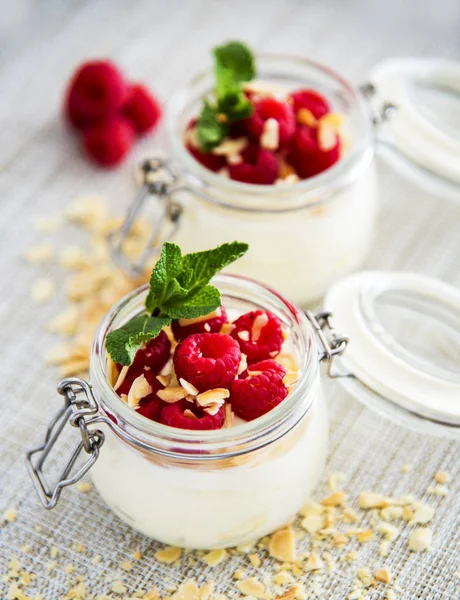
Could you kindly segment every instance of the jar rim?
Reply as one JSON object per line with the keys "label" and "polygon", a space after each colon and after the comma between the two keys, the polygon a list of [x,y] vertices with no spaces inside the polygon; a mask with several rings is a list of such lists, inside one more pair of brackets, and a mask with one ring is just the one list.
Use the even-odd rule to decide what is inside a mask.
{"label": "jar rim", "polygon": [[[356,180],[372,160],[374,152],[374,141],[372,124],[364,99],[354,87],[339,74],[326,66],[311,60],[298,56],[283,54],[263,54],[257,54],[257,60],[262,66],[260,72],[262,77],[272,64],[314,69],[317,73],[327,77],[344,90],[350,101],[351,108],[362,129],[362,133],[352,145],[351,149],[333,165],[324,171],[314,176],[286,186],[252,184],[235,181],[217,174],[201,165],[187,150],[183,142],[183,130],[178,117],[185,105],[190,92],[194,87],[205,84],[212,78],[212,70],[201,71],[191,78],[187,84],[172,95],[167,113],[166,127],[173,158],[178,161],[185,179],[194,190],[207,190],[205,200],[229,208],[234,208],[233,204],[214,196],[208,190],[213,187],[223,189],[230,194],[247,193],[255,203],[253,207],[246,198],[244,206],[238,206],[239,209],[252,212],[265,211],[284,212],[301,209],[307,206],[315,207],[327,200],[339,190]],[[261,207],[257,206],[257,201],[272,202],[281,196],[285,197],[283,202],[289,202],[289,196],[301,197],[302,201],[280,209],[268,206]],[[208,86],[202,95],[213,89]]]}
{"label": "jar rim", "polygon": [[126,404],[114,391],[107,374],[107,354],[105,348],[105,340],[109,331],[141,312],[148,285],[141,286],[120,300],[106,315],[95,334],[91,351],[90,379],[103,415],[101,420],[111,427],[115,434],[132,444],[145,450],[171,457],[179,457],[186,460],[227,458],[258,449],[274,441],[292,429],[310,408],[313,402],[316,383],[319,376],[318,350],[314,332],[303,311],[266,286],[247,278],[236,275],[220,274],[213,279],[213,283],[221,290],[224,297],[226,289],[235,289],[246,298],[252,293],[261,299],[261,306],[269,304],[268,309],[284,311],[284,318],[290,314],[290,327],[296,328],[296,333],[303,342],[302,359],[300,366],[301,376],[294,389],[282,403],[258,419],[229,428],[202,431],[184,430],[151,421],[139,414]]}

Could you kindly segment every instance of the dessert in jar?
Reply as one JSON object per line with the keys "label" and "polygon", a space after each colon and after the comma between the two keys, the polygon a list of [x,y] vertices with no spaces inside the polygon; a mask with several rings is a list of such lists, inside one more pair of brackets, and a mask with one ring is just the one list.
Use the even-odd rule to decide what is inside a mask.
{"label": "dessert in jar", "polygon": [[[299,510],[322,474],[327,453],[328,427],[326,406],[320,392],[318,351],[314,333],[304,313],[275,292],[251,280],[231,275],[213,275],[246,250],[246,244],[226,244],[212,251],[182,256],[177,245],[166,243],[149,284],[128,295],[108,313],[96,335],[91,356],[91,399],[99,413],[87,427],[99,450],[90,474],[102,498],[120,518],[145,535],[172,545],[199,548],[227,547],[252,541],[286,524]],[[73,404],[72,393],[77,391],[79,379],[62,382],[61,391]],[[78,420],[74,413],[70,422]]]}
{"label": "dessert in jar", "polygon": [[356,91],[330,70],[304,59],[278,56],[258,56],[254,59],[249,50],[240,43],[232,42],[215,49],[215,73],[206,73],[193,79],[188,87],[175,93],[168,105],[168,127],[172,164],[179,180],[167,190],[155,188],[163,202],[166,196],[181,206],[180,218],[173,210],[174,240],[187,251],[201,250],[205,246],[231,241],[235,237],[250,242],[250,251],[235,267],[236,272],[270,285],[301,305],[318,298],[336,278],[359,267],[372,245],[377,209],[377,195],[374,168],[372,126],[364,102]]}

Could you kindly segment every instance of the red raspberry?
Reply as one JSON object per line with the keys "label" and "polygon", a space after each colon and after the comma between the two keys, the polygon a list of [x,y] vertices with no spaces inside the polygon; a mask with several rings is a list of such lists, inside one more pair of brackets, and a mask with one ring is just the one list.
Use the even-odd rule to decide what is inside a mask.
{"label": "red raspberry", "polygon": [[248,421],[255,419],[265,414],[274,408],[286,398],[288,391],[282,380],[287,371],[284,368],[273,360],[266,360],[252,365],[245,371],[237,379],[232,382],[230,393],[230,401],[233,410],[237,416]]}
{"label": "red raspberry", "polygon": [[205,167],[212,171],[217,172],[226,165],[225,157],[212,154],[213,153],[205,153],[196,148],[190,144],[186,144],[187,149],[197,161]]}
{"label": "red raspberry", "polygon": [[340,154],[340,139],[337,135],[337,140],[336,144],[331,150],[323,151],[319,147],[317,139],[317,129],[304,126],[300,126],[297,131],[287,158],[288,162],[293,166],[300,178],[306,178],[311,177],[320,173],[328,168],[338,161]]}
{"label": "red raspberry", "polygon": [[326,114],[330,112],[330,108],[326,99],[320,94],[314,90],[308,89],[304,89],[296,92],[291,95],[291,98],[293,102],[294,113],[296,114],[299,109],[304,108],[310,110],[316,119],[319,119]]}
{"label": "red raspberry", "polygon": [[162,401],[156,396],[150,395],[145,398],[141,399],[139,403],[139,407],[137,408],[137,412],[143,416],[153,421],[160,422],[161,413],[163,408],[168,405]]}
{"label": "red raspberry", "polygon": [[229,165],[229,174],[231,179],[246,183],[268,185],[273,184],[278,175],[278,162],[275,154],[271,151],[259,148],[254,145],[249,145],[242,153],[243,163],[237,164]]}
{"label": "red raspberry", "polygon": [[178,378],[183,378],[201,391],[222,387],[228,387],[237,374],[241,356],[240,346],[231,336],[214,333],[204,333],[202,334],[193,334],[178,344],[175,351],[174,358],[175,371]]}
{"label": "red raspberry", "polygon": [[133,125],[138,134],[142,134],[152,130],[157,124],[161,115],[161,108],[157,100],[154,98],[146,87],[140,84],[133,84],[128,90],[127,98],[122,108],[123,114]]}
{"label": "red raspberry", "polygon": [[[151,369],[145,370],[143,365],[131,365],[122,384],[120,386],[115,392],[119,395],[125,394],[128,395],[131,387],[135,379],[141,375],[144,375],[146,379],[153,389],[152,394],[146,397],[146,399],[150,399],[155,396],[158,390],[163,389],[164,386],[158,381],[155,371]],[[122,366],[117,365],[120,371]]]}
{"label": "red raspberry", "polygon": [[[280,352],[283,341],[283,335],[280,321],[277,317],[268,311],[256,310],[242,315],[233,323],[235,327],[231,332],[231,336],[239,343],[241,350],[247,357],[248,364],[275,357]],[[253,339],[254,335],[258,335],[256,340]],[[247,341],[244,337],[248,337]]]}
{"label": "red raspberry", "polygon": [[125,99],[127,88],[120,71],[111,61],[106,60],[102,61],[90,61],[83,64],[76,72],[70,82],[66,93],[65,106],[65,114],[72,125],[78,129],[83,129],[89,125],[93,125],[115,115]]}
{"label": "red raspberry", "polygon": [[[224,412],[222,406],[215,415],[211,415],[196,407],[192,404],[186,401],[180,401],[165,406],[161,412],[161,423],[174,427],[182,429],[199,430],[210,430],[222,428],[224,421]],[[183,414],[188,408],[197,418],[195,419]]]}
{"label": "red raspberry", "polygon": [[114,166],[122,161],[132,146],[134,139],[134,131],[131,123],[122,117],[116,117],[108,121],[91,127],[83,131],[83,144],[88,154],[94,161],[100,165],[108,167]]}
{"label": "red raspberry", "polygon": [[174,335],[177,341],[180,341],[192,334],[199,333],[218,333],[220,330],[223,324],[227,322],[227,314],[223,305],[220,309],[220,315],[205,321],[201,321],[187,326],[181,326],[178,321],[173,321],[172,328]]}
{"label": "red raspberry", "polygon": [[265,122],[269,119],[275,119],[279,125],[279,145],[283,146],[289,143],[295,133],[296,123],[294,114],[290,105],[284,102],[279,101],[273,98],[264,98],[255,103],[253,115],[245,121],[247,130],[250,136],[254,141],[259,142],[261,136],[264,130]]}
{"label": "red raspberry", "polygon": [[171,348],[171,344],[167,335],[164,331],[161,331],[159,335],[148,342],[145,347],[139,349],[135,356],[131,369],[149,367],[156,375],[164,366],[170,357]]}

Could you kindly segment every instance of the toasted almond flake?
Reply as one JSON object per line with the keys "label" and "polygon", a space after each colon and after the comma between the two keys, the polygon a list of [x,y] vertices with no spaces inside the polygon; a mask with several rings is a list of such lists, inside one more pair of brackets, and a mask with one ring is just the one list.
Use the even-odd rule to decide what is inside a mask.
{"label": "toasted almond flake", "polygon": [[250,554],[248,557],[249,560],[252,566],[256,568],[260,567],[261,563],[261,561],[260,557],[256,554]]}
{"label": "toasted almond flake", "polygon": [[304,125],[310,127],[316,127],[317,123],[317,119],[309,109],[305,108],[300,108],[296,113],[296,119],[299,124]]}
{"label": "toasted almond flake", "polygon": [[183,327],[187,327],[192,325],[213,319],[221,316],[221,309],[220,307],[211,313],[198,317],[190,319],[179,319],[178,322],[179,326]]}
{"label": "toasted almond flake", "polygon": [[313,515],[322,515],[326,512],[326,508],[320,504],[309,499],[305,503],[299,511],[300,515],[305,517]]}
{"label": "toasted almond flake", "polygon": [[414,512],[411,506],[404,506],[403,509],[402,516],[404,520],[410,521],[413,517]]}
{"label": "toasted almond flake", "polygon": [[267,313],[263,312],[255,318],[251,330],[251,340],[254,342],[258,342],[263,329],[267,324],[269,319]]}
{"label": "toasted almond flake", "polygon": [[215,388],[198,394],[196,400],[198,405],[202,407],[206,407],[216,403],[221,403],[222,406],[224,400],[228,398],[230,394],[228,389],[224,388]]}
{"label": "toasted almond flake", "polygon": [[227,559],[228,555],[227,551],[223,549],[217,549],[211,551],[204,555],[203,559],[207,564],[209,566],[215,566],[221,563]]}
{"label": "toasted almond flake", "polygon": [[237,569],[233,574],[233,578],[237,580],[241,580],[244,578],[245,574],[245,572],[241,569]]}
{"label": "toasted almond flake", "polygon": [[287,372],[295,372],[298,368],[298,364],[296,360],[292,354],[288,353],[281,353],[274,359],[285,368]]}
{"label": "toasted almond flake", "polygon": [[195,396],[199,395],[199,390],[194,386],[186,380],[180,377],[179,381],[180,385],[184,388],[188,395]]}
{"label": "toasted almond flake", "polygon": [[15,509],[10,509],[6,510],[3,516],[4,520],[8,522],[12,522],[16,521],[17,517],[17,513]]}
{"label": "toasted almond flake", "polygon": [[270,118],[265,121],[263,128],[262,134],[260,138],[260,146],[267,150],[274,150],[278,149],[279,145],[280,137],[279,124],[277,120],[273,118]]}
{"label": "toasted almond flake", "polygon": [[153,392],[153,389],[143,374],[140,374],[133,382],[129,391],[128,396],[128,406],[132,407],[132,408],[136,407],[141,399],[149,395]]}
{"label": "toasted almond flake", "polygon": [[291,528],[276,531],[270,536],[268,548],[269,554],[274,558],[283,562],[292,562],[296,560],[296,537]]}
{"label": "toasted almond flake", "polygon": [[332,126],[326,121],[320,120],[318,124],[317,135],[318,145],[321,151],[326,152],[332,150],[336,146],[337,142],[337,138],[336,129]]}
{"label": "toasted almond flake", "polygon": [[31,299],[36,303],[43,303],[50,299],[53,294],[55,290],[55,284],[52,279],[47,277],[43,277],[36,280],[33,284],[30,291]]}
{"label": "toasted almond flake", "polygon": [[50,574],[54,571],[57,565],[58,564],[54,561],[50,561],[47,565],[46,567],[47,569],[47,573]]}
{"label": "toasted almond flake", "polygon": [[246,370],[248,365],[247,362],[247,356],[243,353],[242,352],[238,370],[238,375],[239,375]]}
{"label": "toasted almond flake", "polygon": [[444,485],[437,484],[432,488],[428,488],[427,492],[438,496],[447,496],[449,492],[448,487]]}
{"label": "toasted almond flake", "polygon": [[320,501],[323,506],[341,506],[346,502],[347,496],[344,491],[336,491]]}
{"label": "toasted almond flake", "polygon": [[434,513],[434,509],[430,506],[426,504],[420,502],[416,502],[413,507],[414,509],[414,513],[412,518],[409,522],[409,525],[419,524],[423,524],[427,523],[433,519]]}
{"label": "toasted almond flake", "polygon": [[123,366],[121,370],[113,387],[114,391],[117,391],[119,388],[123,383],[124,382],[128,372],[129,368],[129,366]]}
{"label": "toasted almond flake", "polygon": [[309,555],[307,560],[305,564],[305,570],[307,571],[311,571],[320,570],[325,568],[325,565],[321,558],[320,558],[316,552],[312,551]]}
{"label": "toasted almond flake", "polygon": [[333,534],[332,538],[335,545],[339,547],[348,543],[350,541],[349,540],[348,536],[341,532],[337,532]]}
{"label": "toasted almond flake", "polygon": [[52,233],[58,230],[62,225],[62,219],[59,217],[43,217],[45,218],[40,218],[35,222],[35,226],[36,230],[42,233]]}
{"label": "toasted almond flake", "polygon": [[240,339],[244,341],[249,341],[250,338],[249,333],[248,331],[244,330],[240,331],[237,334]]}
{"label": "toasted almond flake", "polygon": [[181,386],[169,386],[157,392],[157,396],[162,400],[168,403],[173,403],[178,401],[186,397],[187,393]]}
{"label": "toasted almond flake", "polygon": [[384,508],[390,505],[390,501],[387,497],[371,492],[362,492],[359,496],[358,501],[359,507],[365,509],[380,508]]}
{"label": "toasted almond flake", "polygon": [[390,583],[392,578],[390,569],[386,568],[380,568],[375,571],[374,575],[377,580],[387,584]]}
{"label": "toasted almond flake", "polygon": [[180,558],[182,554],[182,549],[175,547],[166,547],[158,551],[154,555],[159,561],[163,563],[170,564],[174,562]]}
{"label": "toasted almond flake", "polygon": [[443,471],[439,471],[435,474],[434,479],[435,481],[440,484],[444,484],[448,482],[449,481],[451,477],[449,472]]}
{"label": "toasted almond flake", "polygon": [[412,469],[412,465],[410,464],[404,464],[401,469],[403,473],[407,473]]}
{"label": "toasted almond flake", "polygon": [[263,584],[255,577],[251,577],[244,580],[240,581],[236,584],[238,589],[243,595],[261,599],[265,597],[265,588]]}
{"label": "toasted almond flake", "polygon": [[111,591],[115,593],[120,595],[124,595],[127,591],[127,590],[126,586],[121,582],[123,581],[118,580],[113,583],[111,587]]}
{"label": "toasted almond flake", "polygon": [[177,591],[171,598],[171,600],[199,600],[199,589],[197,583],[193,580],[189,580],[178,587]]}
{"label": "toasted almond flake", "polygon": [[339,472],[332,472],[327,481],[328,486],[331,491],[335,491],[339,489],[345,480],[345,476],[343,473]]}
{"label": "toasted almond flake", "polygon": [[302,520],[301,525],[308,533],[313,534],[323,529],[325,525],[325,521],[324,516],[320,515],[309,515]]}
{"label": "toasted almond flake", "polygon": [[223,406],[223,402],[219,401],[211,404],[207,406],[202,410],[205,412],[213,416],[217,414],[222,407]]}
{"label": "toasted almond flake", "polygon": [[227,138],[217,146],[212,149],[211,153],[218,156],[222,156],[229,157],[239,155],[246,147],[249,141],[244,137],[232,139],[233,138]]}
{"label": "toasted almond flake", "polygon": [[373,582],[373,577],[369,569],[367,568],[358,568],[356,571],[356,575],[357,577],[363,584],[366,587],[370,586]]}
{"label": "toasted almond flake", "polygon": [[380,514],[383,519],[387,521],[397,520],[403,518],[404,508],[400,506],[390,506],[385,508],[381,509]]}
{"label": "toasted almond flake", "polygon": [[390,590],[387,591],[385,600],[396,600],[397,598],[397,597],[394,591],[390,589]]}
{"label": "toasted almond flake", "polygon": [[298,381],[300,377],[300,372],[298,369],[297,371],[291,372],[286,373],[282,380],[284,385],[288,387],[292,385]]}
{"label": "toasted almond flake", "polygon": [[72,574],[74,570],[74,566],[70,563],[66,565],[65,569],[65,573],[68,574]]}
{"label": "toasted almond flake", "polygon": [[280,595],[275,597],[275,600],[292,600],[297,597],[298,590],[297,587],[298,586],[294,586],[285,591],[284,593]]}
{"label": "toasted almond flake", "polygon": [[352,590],[347,596],[347,600],[361,600],[362,593],[361,589],[356,589],[358,590]]}
{"label": "toasted almond flake", "polygon": [[399,529],[393,525],[389,524],[391,523],[382,522],[377,526],[377,530],[382,534],[387,541],[392,541],[398,537],[399,533]]}
{"label": "toasted almond flake", "polygon": [[199,589],[199,599],[202,600],[209,600],[211,597],[214,591],[215,585],[213,581],[209,581],[203,586]]}
{"label": "toasted almond flake", "polygon": [[224,323],[221,327],[219,333],[223,335],[230,335],[233,330],[235,327],[236,326],[232,323]]}
{"label": "toasted almond flake", "polygon": [[349,507],[345,507],[342,512],[342,517],[345,522],[355,523],[360,521],[360,516],[353,508]]}
{"label": "toasted almond flake", "polygon": [[25,255],[25,259],[32,264],[42,264],[49,261],[52,257],[53,253],[53,247],[49,244],[39,244],[29,248]]}
{"label": "toasted almond flake", "polygon": [[157,588],[155,587],[152,588],[152,589],[148,591],[142,596],[142,600],[159,600],[159,593]]}
{"label": "toasted almond flake", "polygon": [[430,528],[418,528],[413,531],[410,536],[408,542],[409,549],[415,552],[420,552],[424,551],[429,550],[432,540],[432,532]]}
{"label": "toasted almond flake", "polygon": [[198,417],[189,409],[185,409],[183,415],[184,413],[184,417],[194,420],[198,420]]}
{"label": "toasted almond flake", "polygon": [[137,550],[138,551],[135,551],[133,555],[133,559],[137,561],[142,559],[142,555],[141,551]]}
{"label": "toasted almond flake", "polygon": [[170,385],[171,379],[171,375],[164,376],[162,375],[157,375],[156,379],[165,387],[167,387]]}
{"label": "toasted almond flake", "polygon": [[132,564],[128,561],[124,561],[126,562],[122,562],[120,565],[121,568],[126,571],[130,571],[132,568]]}
{"label": "toasted almond flake", "polygon": [[346,121],[346,116],[341,113],[328,113],[322,116],[320,120],[323,124],[329,125],[337,131],[344,125]]}
{"label": "toasted almond flake", "polygon": [[15,556],[8,561],[8,567],[9,569],[17,572],[18,571],[21,569],[21,566],[19,561]]}
{"label": "toasted almond flake", "polygon": [[374,538],[374,533],[373,529],[367,529],[367,530],[360,532],[356,535],[357,540],[361,543],[364,543]]}

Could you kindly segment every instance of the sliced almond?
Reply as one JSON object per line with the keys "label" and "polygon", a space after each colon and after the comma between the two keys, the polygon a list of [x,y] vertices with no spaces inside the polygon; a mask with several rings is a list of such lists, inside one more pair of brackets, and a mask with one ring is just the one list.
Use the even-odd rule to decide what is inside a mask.
{"label": "sliced almond", "polygon": [[178,322],[179,326],[185,327],[206,321],[215,318],[220,317],[222,313],[220,307],[211,313],[199,317],[188,319],[179,319]]}
{"label": "sliced almond", "polygon": [[427,528],[418,528],[412,532],[409,538],[408,543],[409,549],[415,552],[420,552],[428,550],[430,548],[432,540],[432,533],[431,529]]}
{"label": "sliced almond", "polygon": [[329,125],[337,131],[345,124],[346,118],[344,114],[340,113],[328,113],[319,119],[321,123]]}
{"label": "sliced almond", "polygon": [[195,396],[199,395],[199,390],[189,382],[182,378],[180,378],[179,381],[180,385],[184,388],[188,395]]}
{"label": "sliced almond", "polygon": [[221,402],[217,402],[209,405],[204,408],[203,411],[213,416],[217,414],[221,408],[223,404]]}
{"label": "sliced almond", "polygon": [[364,543],[374,538],[374,533],[373,529],[367,529],[357,534],[356,539],[357,537],[358,542],[363,543]]}
{"label": "sliced almond", "polygon": [[179,386],[168,386],[163,389],[158,391],[157,394],[158,397],[165,402],[169,403],[173,403],[178,401],[186,397],[187,393],[183,387]]}
{"label": "sliced almond", "polygon": [[280,595],[275,597],[275,600],[292,600],[297,597],[297,586],[294,586],[285,591],[284,593]]}
{"label": "sliced almond", "polygon": [[133,408],[137,406],[140,400],[153,392],[153,389],[143,374],[140,374],[133,382],[129,391],[128,396],[128,405]]}
{"label": "sliced almond", "polygon": [[117,390],[123,383],[125,379],[129,369],[129,366],[123,366],[113,387],[114,391],[118,391]]}
{"label": "sliced almond", "polygon": [[166,547],[157,551],[154,556],[161,562],[166,564],[170,564],[174,562],[180,558],[182,554],[182,549],[175,547]]}
{"label": "sliced almond", "polygon": [[168,377],[166,376],[171,376],[171,375],[173,371],[173,363],[172,359],[169,359],[161,370],[159,374],[161,376]]}
{"label": "sliced almond", "polygon": [[307,560],[305,564],[305,570],[308,571],[312,571],[324,569],[325,565],[321,558],[320,558],[316,552],[312,551],[309,555]]}
{"label": "sliced almond", "polygon": [[269,319],[267,313],[263,312],[263,313],[257,316],[254,320],[251,331],[251,340],[254,342],[258,342],[263,329],[267,324]]}
{"label": "sliced almond", "polygon": [[374,575],[377,580],[387,584],[390,583],[392,578],[390,569],[386,568],[380,568],[375,571]]}
{"label": "sliced almond", "polygon": [[332,507],[337,506],[341,506],[346,502],[347,496],[344,491],[336,491],[321,500],[321,504],[324,506],[330,506]]}
{"label": "sliced almond", "polygon": [[232,323],[224,323],[221,327],[219,333],[223,335],[230,335],[230,334],[233,330],[235,327],[236,326]]}
{"label": "sliced almond", "polygon": [[197,583],[193,580],[189,580],[184,583],[180,585],[176,593],[171,596],[171,600],[199,600],[199,589]]}
{"label": "sliced almond", "polygon": [[251,577],[240,581],[236,584],[238,589],[243,595],[263,599],[265,596],[265,588],[263,584],[255,577]]}
{"label": "sliced almond", "polygon": [[279,124],[277,120],[273,118],[270,118],[265,121],[263,128],[262,134],[260,138],[260,146],[265,149],[270,150],[277,150],[279,146],[280,137]]}
{"label": "sliced almond", "polygon": [[269,554],[274,558],[283,562],[292,562],[296,560],[296,537],[293,531],[289,528],[276,531],[270,537],[268,548]]}
{"label": "sliced almond", "polygon": [[221,403],[222,406],[224,400],[228,398],[230,394],[228,389],[224,388],[215,388],[198,394],[196,398],[197,404],[202,407],[206,407],[216,403]]}
{"label": "sliced almond", "polygon": [[248,364],[247,363],[247,356],[243,353],[242,352],[238,370],[238,375],[239,375],[244,372],[247,368]]}
{"label": "sliced almond", "polygon": [[349,507],[345,507],[342,512],[342,517],[345,522],[359,522],[360,520],[360,516],[353,508]]}
{"label": "sliced almond", "polygon": [[300,372],[298,369],[297,371],[293,371],[286,373],[286,374],[283,378],[283,384],[287,387],[291,386],[292,385],[298,381],[300,377]]}
{"label": "sliced almond", "polygon": [[245,149],[248,143],[248,139],[244,137],[232,139],[233,138],[227,138],[217,146],[212,149],[211,153],[218,156],[223,156],[227,157],[231,156],[240,155],[243,150]]}
{"label": "sliced almond", "polygon": [[318,145],[321,151],[326,152],[331,150],[335,147],[337,143],[337,139],[336,128],[331,125],[326,121],[320,120],[318,124],[317,135]]}
{"label": "sliced almond", "polygon": [[423,524],[427,523],[432,520],[435,511],[432,507],[426,504],[419,502],[414,503],[414,513],[412,518],[409,522],[409,525],[418,524]]}
{"label": "sliced almond", "polygon": [[360,508],[368,509],[377,508],[385,508],[391,504],[388,498],[384,496],[371,492],[363,492],[359,495],[358,502]]}
{"label": "sliced almond", "polygon": [[337,532],[333,534],[332,538],[335,545],[339,547],[348,543],[349,541],[349,537],[343,533],[341,532]]}
{"label": "sliced almond", "polygon": [[53,250],[52,246],[49,244],[41,244],[30,247],[26,253],[25,258],[29,263],[34,264],[42,264],[48,261],[52,258]]}
{"label": "sliced almond", "polygon": [[444,484],[448,482],[451,478],[449,473],[445,471],[439,471],[435,474],[434,479],[435,481],[440,484]]}
{"label": "sliced almond", "polygon": [[224,549],[217,549],[211,551],[204,555],[203,560],[210,566],[215,566],[223,562],[228,556],[228,552]]}
{"label": "sliced almond", "polygon": [[309,515],[302,520],[301,525],[308,533],[312,534],[316,533],[324,528],[325,522],[324,516],[320,515]]}
{"label": "sliced almond", "polygon": [[377,530],[384,536],[385,540],[390,541],[395,540],[398,536],[400,532],[398,528],[393,525],[389,523],[384,522],[377,525]]}
{"label": "sliced almond", "polygon": [[249,332],[245,330],[241,330],[243,331],[239,331],[237,334],[240,339],[244,341],[249,341],[250,337]]}
{"label": "sliced almond", "polygon": [[171,374],[167,375],[157,375],[156,378],[164,387],[168,387],[170,385],[171,381]]}
{"label": "sliced almond", "polygon": [[198,420],[198,417],[189,409],[185,409],[183,414],[184,414],[185,417],[194,420]]}

